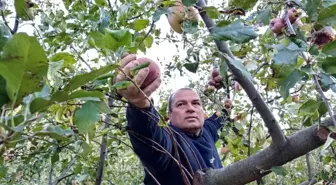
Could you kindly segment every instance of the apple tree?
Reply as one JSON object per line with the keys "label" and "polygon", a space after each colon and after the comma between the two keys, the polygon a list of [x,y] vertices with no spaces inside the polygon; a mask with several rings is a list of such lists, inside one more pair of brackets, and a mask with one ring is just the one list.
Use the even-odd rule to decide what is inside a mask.
{"label": "apple tree", "polygon": [[[216,170],[210,169],[194,172],[192,185],[217,184],[330,184],[336,181],[336,152],[334,140],[336,136],[335,96],[336,90],[336,57],[335,22],[336,0],[273,1],[237,0],[232,1],[204,0],[160,0],[155,2],[147,0],[59,0],[55,1],[9,0],[0,0],[1,21],[0,30],[0,183],[8,184],[142,184],[144,169],[133,151],[128,136],[125,115],[126,100],[116,94],[116,90],[127,87],[133,83],[132,79],[114,84],[113,79],[120,70],[120,60],[125,52],[146,54],[155,48],[164,53],[167,49],[159,46],[167,43],[178,48],[169,58],[150,58],[157,61],[161,68],[162,86],[154,96],[154,105],[161,115],[159,125],[167,128],[167,98],[171,91],[170,84],[173,78],[189,79],[188,86],[198,90],[207,116],[214,112],[220,116],[227,113],[225,125],[219,133],[220,139],[216,144],[225,168]],[[162,29],[159,24],[168,26],[169,30]],[[138,68],[147,67],[147,62]]]}

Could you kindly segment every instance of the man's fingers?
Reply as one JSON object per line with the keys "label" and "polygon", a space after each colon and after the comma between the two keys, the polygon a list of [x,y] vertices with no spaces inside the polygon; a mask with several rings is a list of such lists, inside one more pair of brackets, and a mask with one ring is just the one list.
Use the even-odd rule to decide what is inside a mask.
{"label": "man's fingers", "polygon": [[139,86],[141,86],[144,81],[146,78],[149,72],[149,70],[146,66],[146,68],[144,68],[138,71],[138,72],[133,79],[135,83]]}
{"label": "man's fingers", "polygon": [[126,54],[128,55],[124,55],[126,56],[122,58],[121,63],[121,68],[123,68],[130,62],[136,60],[136,55],[134,54]]}
{"label": "man's fingers", "polygon": [[152,83],[145,88],[144,87],[143,91],[147,96],[149,96],[158,89],[161,84],[161,80],[160,75],[159,77],[155,79]]}

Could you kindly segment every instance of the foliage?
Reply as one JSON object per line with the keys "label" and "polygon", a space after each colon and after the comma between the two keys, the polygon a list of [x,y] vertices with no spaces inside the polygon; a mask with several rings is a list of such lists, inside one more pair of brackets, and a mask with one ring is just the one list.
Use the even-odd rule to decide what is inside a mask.
{"label": "foliage", "polygon": [[[209,33],[202,21],[196,24],[183,24],[183,34],[179,35],[171,31],[165,34],[157,25],[160,21],[167,25],[166,19],[167,9],[148,0],[118,0],[114,2],[107,0],[83,1],[79,0],[47,1],[34,2],[34,6],[27,8],[25,0],[16,0],[6,3],[1,10],[5,19],[0,24],[0,105],[1,109],[0,146],[1,157],[0,168],[0,183],[5,184],[53,184],[69,182],[80,184],[93,184],[96,178],[101,138],[106,138],[107,148],[104,169],[104,184],[108,182],[115,184],[141,184],[143,176],[143,169],[130,144],[126,130],[125,109],[126,103],[115,95],[115,89],[130,85],[126,82],[112,86],[112,81],[118,71],[121,56],[124,52],[145,53],[166,41],[179,45],[183,45],[184,49],[162,63],[163,86],[157,94],[158,100],[156,106],[165,119],[170,79],[179,76],[196,75],[197,79],[191,78],[188,86],[199,89],[205,111],[209,114],[222,109],[224,99],[228,97],[234,100],[234,107],[230,115],[234,122],[228,122],[219,134],[218,148],[227,147],[230,151],[221,155],[223,164],[227,165],[245,158],[261,150],[270,144],[268,134],[260,115],[254,109],[245,92],[233,90],[235,79],[231,76],[221,54],[213,44],[212,38],[227,41],[231,50],[238,59],[231,61],[245,76],[250,78],[273,112],[285,134],[288,135],[319,122],[328,116],[328,110],[322,97],[315,89],[314,75],[318,75],[318,81],[331,106],[335,108],[336,78],[336,64],[335,60],[336,40],[320,48],[313,44],[308,39],[315,30],[325,26],[336,27],[335,16],[336,1],[301,1],[302,9],[307,13],[301,19],[303,25],[293,24],[296,35],[283,35],[277,38],[267,27],[270,19],[276,16],[285,6],[283,2],[255,1],[231,1],[227,7],[216,1],[209,1],[209,6],[205,10],[217,24]],[[336,181],[336,160],[335,143],[331,137],[327,145],[311,152],[311,165],[318,181]],[[298,184],[308,179],[308,173],[306,159],[301,157],[281,167],[274,166],[271,174],[262,180],[262,184]],[[209,73],[213,67],[218,67],[227,87],[207,96],[203,91]],[[21,24],[29,24],[35,33],[31,34],[22,29],[12,35],[8,22],[13,22],[16,14]],[[239,6],[249,12],[245,17],[219,13],[224,8],[234,8]],[[183,5],[192,5],[197,2],[193,0],[183,0]],[[108,127],[103,126],[109,115],[112,117]],[[108,98],[113,99],[112,104],[108,104]],[[164,47],[161,52],[167,52]]]}

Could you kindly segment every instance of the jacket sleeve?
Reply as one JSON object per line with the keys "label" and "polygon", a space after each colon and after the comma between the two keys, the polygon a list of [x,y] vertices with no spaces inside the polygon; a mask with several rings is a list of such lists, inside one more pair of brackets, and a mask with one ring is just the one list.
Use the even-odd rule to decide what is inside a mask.
{"label": "jacket sleeve", "polygon": [[128,131],[133,148],[135,152],[139,157],[142,162],[146,164],[153,164],[155,161],[155,164],[164,167],[167,165],[170,159],[169,155],[165,153],[167,152],[172,153],[172,143],[170,137],[166,131],[162,127],[158,126],[159,119],[159,115],[152,106],[146,109],[140,109],[130,106],[126,110],[126,116],[128,128]]}
{"label": "jacket sleeve", "polygon": [[214,140],[216,143],[219,138],[218,132],[217,131],[223,127],[225,122],[225,116],[218,117],[214,112],[213,115],[205,120],[204,127],[204,128],[208,130],[212,136]]}

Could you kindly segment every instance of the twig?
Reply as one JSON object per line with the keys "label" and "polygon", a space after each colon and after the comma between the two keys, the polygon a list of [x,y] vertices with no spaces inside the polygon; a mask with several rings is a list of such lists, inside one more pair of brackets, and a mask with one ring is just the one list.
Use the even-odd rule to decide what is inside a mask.
{"label": "twig", "polygon": [[147,168],[147,167],[144,166],[144,168],[148,173],[154,180],[157,184],[157,185],[161,185],[153,175]]}
{"label": "twig", "polygon": [[113,9],[112,5],[110,1],[111,0],[108,0],[108,3],[111,10]]}
{"label": "twig", "polygon": [[65,178],[70,176],[74,174],[75,173],[68,174],[67,176],[66,174],[73,165],[76,160],[76,159],[77,158],[73,157],[67,167],[68,168],[66,168],[62,171],[60,176],[53,182],[53,185],[57,185],[59,182]]}
{"label": "twig", "polygon": [[86,64],[89,69],[92,70],[92,69],[88,63],[82,58],[78,51],[74,48],[72,44],[70,44],[70,48],[74,50],[81,61]]}
{"label": "twig", "polygon": [[11,29],[11,28],[8,24],[8,23],[6,19],[3,11],[1,11],[1,15],[5,25],[6,25],[12,34],[15,34],[17,32],[19,23],[19,19],[18,15],[16,15],[13,29]]}
{"label": "twig", "polygon": [[310,182],[313,178],[313,173],[311,167],[310,160],[309,159],[310,153],[308,153],[305,155],[306,159],[308,174],[308,178]]}
{"label": "twig", "polygon": [[[148,145],[150,145],[142,139],[138,137],[141,137],[147,140],[148,141],[152,142],[155,146],[151,145],[154,149],[168,155],[169,156],[178,164],[179,164],[179,163],[175,157],[168,151],[158,143],[157,142],[146,137],[139,134],[138,133],[131,130],[129,130],[130,133],[138,139],[144,143]],[[192,178],[192,176],[187,169],[183,166],[181,167],[186,171],[187,175]],[[160,148],[157,148],[158,147]]]}
{"label": "twig", "polygon": [[[96,177],[95,185],[99,185],[102,183],[104,167],[104,163],[106,154],[106,143],[107,145],[106,135],[103,135],[102,138],[100,148],[100,156],[97,170]],[[104,129],[106,129],[108,128],[111,121],[111,115],[109,114],[107,114],[104,123]],[[113,100],[110,96],[108,99],[108,104],[110,108],[113,103]]]}
{"label": "twig", "polygon": [[315,84],[316,87],[318,92],[319,92],[322,98],[324,103],[327,108],[329,115],[331,118],[334,125],[336,126],[336,122],[329,104],[327,99],[323,92],[323,91],[318,81],[318,78],[316,74],[314,74],[313,77]]}
{"label": "twig", "polygon": [[52,177],[54,169],[54,164],[55,164],[54,162],[51,166],[49,174],[49,185],[52,185]]}
{"label": "twig", "polygon": [[142,14],[129,18],[126,19],[126,21],[128,21],[139,18],[145,14],[147,12],[143,12]]}
{"label": "twig", "polygon": [[252,106],[250,122],[248,133],[248,156],[250,156],[251,144],[251,133],[253,118],[254,106]]}
{"label": "twig", "polygon": [[148,31],[143,39],[139,42],[138,46],[140,46],[149,35],[153,29],[154,25],[155,22],[153,21],[152,20],[151,25],[149,31]]}

